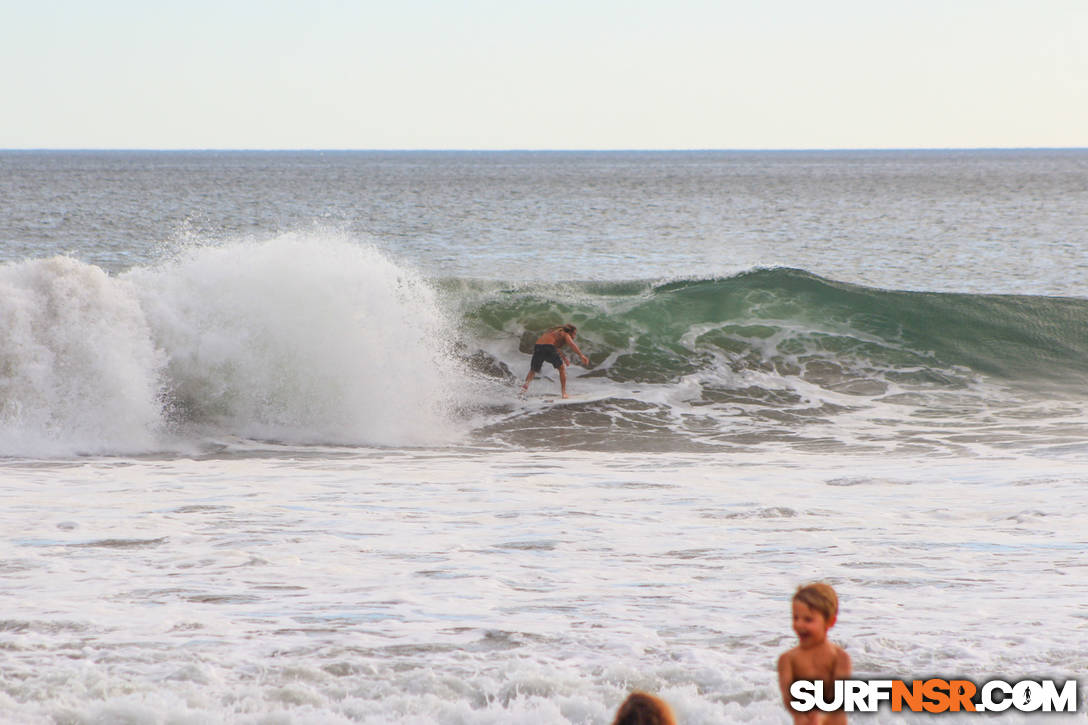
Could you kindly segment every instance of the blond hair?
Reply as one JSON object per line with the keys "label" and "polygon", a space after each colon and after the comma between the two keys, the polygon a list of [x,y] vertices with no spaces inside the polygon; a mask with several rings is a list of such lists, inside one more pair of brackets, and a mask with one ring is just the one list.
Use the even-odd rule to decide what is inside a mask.
{"label": "blond hair", "polygon": [[617,711],[613,725],[676,725],[676,721],[671,709],[667,703],[658,697],[642,692],[635,691],[631,693]]}
{"label": "blond hair", "polygon": [[821,613],[828,622],[837,617],[839,604],[836,592],[830,585],[823,582],[814,582],[799,587],[793,597],[793,601],[799,601],[814,610]]}

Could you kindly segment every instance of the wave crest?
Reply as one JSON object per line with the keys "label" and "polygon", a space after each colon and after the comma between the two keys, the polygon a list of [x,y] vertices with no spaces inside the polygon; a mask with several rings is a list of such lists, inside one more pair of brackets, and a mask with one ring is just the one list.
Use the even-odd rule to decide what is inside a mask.
{"label": "wave crest", "polygon": [[161,427],[159,393],[165,356],[153,343],[147,321],[130,284],[109,277],[100,268],[61,256],[48,259],[27,261],[0,267],[0,442],[0,454],[50,455],[72,451],[90,452],[143,450],[152,445]]}
{"label": "wave crest", "polygon": [[0,332],[6,341],[0,360],[0,453],[15,455],[146,451],[169,445],[170,439],[230,435],[295,443],[334,443],[380,445],[421,445],[447,441],[455,434],[446,412],[457,388],[457,371],[447,354],[450,325],[429,285],[412,271],[402,268],[372,248],[338,238],[288,234],[269,240],[190,248],[157,265],[112,277],[97,267],[59,256],[0,267]]}

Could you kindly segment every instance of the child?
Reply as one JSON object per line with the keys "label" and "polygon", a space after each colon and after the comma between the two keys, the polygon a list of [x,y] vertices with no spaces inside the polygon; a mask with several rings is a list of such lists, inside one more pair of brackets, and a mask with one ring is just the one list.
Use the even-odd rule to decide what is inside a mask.
{"label": "child", "polygon": [[823,680],[825,699],[831,700],[835,681],[850,678],[852,666],[849,655],[840,647],[827,640],[827,632],[836,622],[838,610],[838,598],[833,588],[826,583],[818,582],[799,587],[792,600],[792,627],[799,639],[798,646],[782,654],[778,661],[779,684],[787,710],[792,714],[795,725],[841,725],[847,722],[845,712],[825,713],[818,709],[803,713],[794,711],[789,703],[794,699],[789,692],[790,686],[797,680]]}
{"label": "child", "polygon": [[630,694],[628,698],[622,703],[616,715],[612,725],[677,725],[671,709],[666,702],[652,695],[637,691]]}

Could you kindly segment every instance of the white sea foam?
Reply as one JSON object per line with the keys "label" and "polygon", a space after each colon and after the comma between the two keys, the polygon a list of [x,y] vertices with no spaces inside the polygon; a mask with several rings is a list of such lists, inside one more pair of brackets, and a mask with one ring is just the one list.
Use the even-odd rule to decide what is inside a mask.
{"label": "white sea foam", "polygon": [[178,446],[178,439],[200,440],[225,435],[299,442],[411,445],[448,441],[454,433],[446,414],[459,381],[447,354],[450,327],[428,285],[412,271],[395,264],[374,249],[332,236],[287,234],[268,240],[190,248],[164,263],[112,277],[99,268],[63,256],[0,266],[0,334],[5,342],[0,354],[0,454],[25,456],[82,453],[129,453]]}
{"label": "white sea foam", "polygon": [[[771,460],[766,454],[617,456],[582,452],[488,453],[345,449],[336,456],[299,446],[277,456],[114,460],[0,466],[0,569],[7,593],[0,622],[0,723],[133,723],[488,725],[605,725],[629,688],[647,689],[665,696],[685,725],[784,722],[774,667],[776,656],[794,643],[788,615],[791,589],[807,579],[828,579],[838,588],[843,608],[832,638],[846,646],[861,677],[1071,678],[1084,670],[1082,545],[1088,494],[1067,463],[1011,456],[1000,461],[797,455]],[[858,722],[926,722],[886,710]],[[993,722],[1028,723],[1038,716],[1009,712]],[[1046,721],[1083,722],[1083,712]]]}
{"label": "white sea foam", "polygon": [[289,234],[264,242],[252,241],[193,249],[156,268],[135,270],[125,276],[136,286],[158,346],[165,351],[174,413],[184,421],[212,426],[229,433],[287,441],[407,445],[438,442],[451,436],[443,411],[450,401],[452,368],[445,355],[450,328],[430,288],[418,275],[397,265],[373,249],[336,238]]}
{"label": "white sea foam", "polygon": [[70,452],[137,451],[152,446],[161,426],[159,395],[164,356],[154,344],[146,320],[130,283],[108,277],[101,269],[66,257],[55,257],[0,266],[0,423],[0,454],[45,455]]}

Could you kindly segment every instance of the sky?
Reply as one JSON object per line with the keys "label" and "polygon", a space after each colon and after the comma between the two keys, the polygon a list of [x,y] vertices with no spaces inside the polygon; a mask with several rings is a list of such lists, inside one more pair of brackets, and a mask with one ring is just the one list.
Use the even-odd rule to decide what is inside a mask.
{"label": "sky", "polygon": [[0,148],[249,149],[759,149],[1088,147],[1088,0],[296,0],[186,0],[0,0]]}

